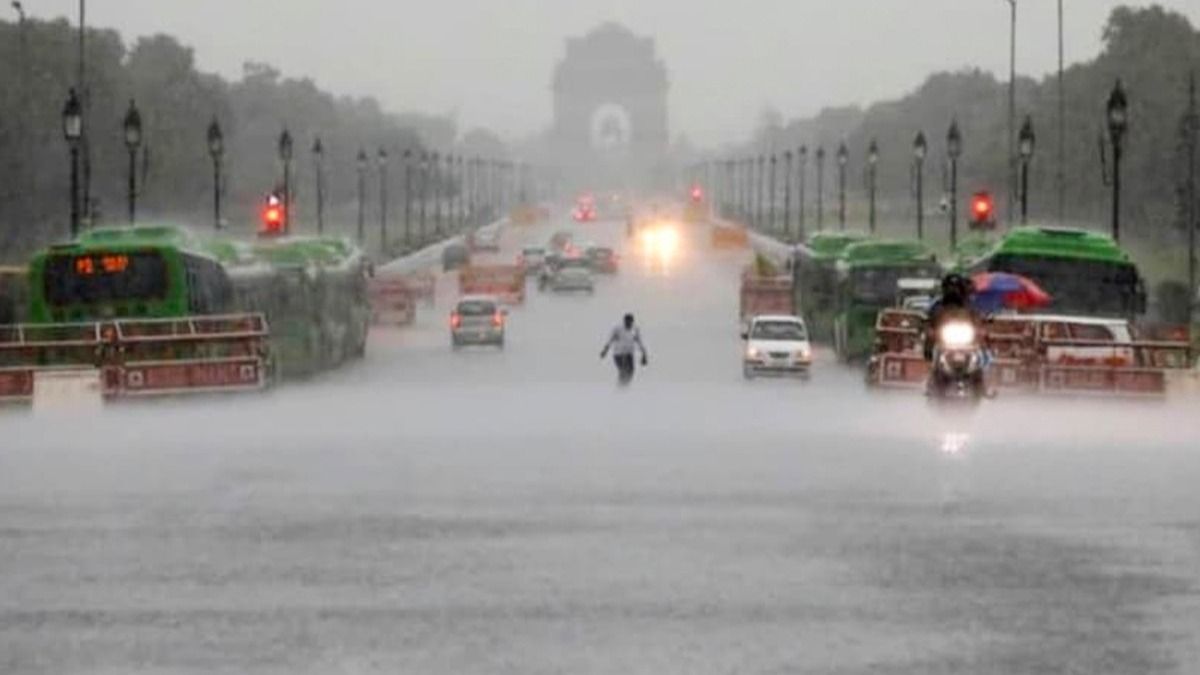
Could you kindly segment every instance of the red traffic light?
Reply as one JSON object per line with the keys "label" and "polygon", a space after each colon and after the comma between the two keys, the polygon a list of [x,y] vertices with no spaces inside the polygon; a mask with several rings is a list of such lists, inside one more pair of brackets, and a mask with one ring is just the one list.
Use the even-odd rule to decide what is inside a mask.
{"label": "red traffic light", "polygon": [[690,195],[693,202],[698,202],[702,201],[704,195],[703,190],[700,185],[695,185],[691,188]]}
{"label": "red traffic light", "polygon": [[282,234],[285,227],[285,208],[282,202],[278,196],[273,194],[268,196],[266,204],[261,214],[263,225],[262,233],[270,235]]}
{"label": "red traffic light", "polygon": [[990,193],[986,192],[977,192],[972,199],[972,210],[973,216],[976,221],[990,221],[994,211],[994,200]]}

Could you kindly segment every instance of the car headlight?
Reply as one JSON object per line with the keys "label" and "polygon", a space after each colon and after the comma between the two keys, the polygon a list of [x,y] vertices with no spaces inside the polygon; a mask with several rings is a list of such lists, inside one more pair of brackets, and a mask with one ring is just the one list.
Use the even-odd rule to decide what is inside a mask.
{"label": "car headlight", "polygon": [[940,339],[942,344],[946,347],[951,349],[968,347],[974,345],[976,340],[976,332],[974,327],[971,323],[960,321],[954,321],[946,324],[940,329]]}
{"label": "car headlight", "polygon": [[804,347],[797,350],[794,355],[795,360],[800,361],[806,361],[810,360],[811,356],[811,351],[808,347]]}
{"label": "car headlight", "polygon": [[748,348],[746,352],[746,358],[750,360],[756,360],[761,357],[761,353],[758,349],[752,348]]}

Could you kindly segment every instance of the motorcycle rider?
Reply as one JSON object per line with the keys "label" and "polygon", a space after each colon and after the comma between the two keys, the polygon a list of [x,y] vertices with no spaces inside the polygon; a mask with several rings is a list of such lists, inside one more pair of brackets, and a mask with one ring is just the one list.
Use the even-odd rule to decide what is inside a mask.
{"label": "motorcycle rider", "polygon": [[648,355],[645,347],[641,339],[640,331],[635,324],[634,314],[626,314],[621,325],[614,327],[607,342],[600,355],[601,359],[606,358],[611,349],[622,382],[627,382],[632,379],[635,370],[634,357],[637,350],[641,351],[641,365],[648,366]]}
{"label": "motorcycle rider", "polygon": [[[983,325],[971,302],[975,290],[972,281],[960,274],[950,273],[942,281],[941,295],[930,308],[925,332],[924,351],[925,360],[933,364],[927,384],[927,391],[931,393],[943,384],[939,381],[940,371],[936,366],[938,362],[938,346],[942,327],[952,321],[966,321],[974,327],[976,336],[983,336]],[[990,363],[990,355],[980,338],[979,356],[982,370],[985,371]]]}

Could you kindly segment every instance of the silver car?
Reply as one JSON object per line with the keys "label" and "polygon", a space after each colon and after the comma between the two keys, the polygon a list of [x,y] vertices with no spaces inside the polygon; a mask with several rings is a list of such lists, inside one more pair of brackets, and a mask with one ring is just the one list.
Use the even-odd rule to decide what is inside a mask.
{"label": "silver car", "polygon": [[503,349],[505,341],[505,329],[507,317],[507,310],[503,309],[495,298],[488,296],[465,296],[459,300],[451,315],[451,343],[453,348],[457,349],[465,345],[490,345]]}
{"label": "silver car", "polygon": [[567,266],[554,272],[549,281],[550,290],[557,292],[581,292],[594,293],[593,275],[587,268],[575,266]]}

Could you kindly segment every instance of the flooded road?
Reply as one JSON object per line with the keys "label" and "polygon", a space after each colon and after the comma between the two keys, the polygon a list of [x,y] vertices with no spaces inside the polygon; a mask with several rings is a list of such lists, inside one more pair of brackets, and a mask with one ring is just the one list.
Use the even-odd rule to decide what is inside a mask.
{"label": "flooded road", "polygon": [[[92,417],[0,416],[6,440],[0,454],[0,673],[1033,673],[1190,673],[1200,669],[1200,434],[1192,401],[1140,402],[998,399],[969,416],[932,414],[919,395],[867,393],[858,374],[823,356],[811,382],[741,380],[736,316],[739,255],[714,255],[698,231],[671,258],[648,258],[626,242],[621,224],[556,225],[505,232],[506,258],[524,241],[542,242],[560,226],[621,247],[622,274],[599,280],[595,296],[551,296],[536,292],[511,314],[507,349],[451,352],[447,325],[452,283],[444,277],[438,304],[411,330],[375,334],[366,361],[321,380],[252,397],[120,407]],[[652,360],[629,390],[617,389],[612,364],[597,358],[607,333],[627,310],[637,314]]]}

